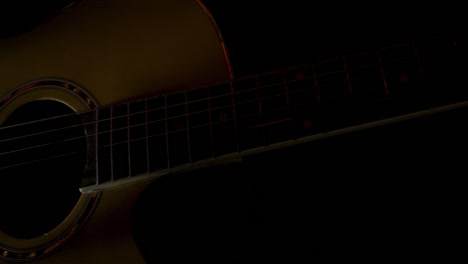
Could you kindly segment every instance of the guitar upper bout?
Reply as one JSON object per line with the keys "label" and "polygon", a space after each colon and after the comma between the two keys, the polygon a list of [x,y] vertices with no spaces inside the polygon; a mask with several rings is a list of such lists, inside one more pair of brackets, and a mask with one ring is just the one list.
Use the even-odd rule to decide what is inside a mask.
{"label": "guitar upper bout", "polygon": [[[82,234],[75,244],[86,243],[86,232],[77,232],[96,209],[102,206],[101,191],[97,190],[89,193],[80,193],[79,187],[97,183],[95,132],[92,117],[85,112],[104,106],[171,91],[184,90],[221,83],[232,78],[232,71],[223,40],[214,20],[202,3],[196,0],[167,1],[161,0],[106,0],[100,1],[82,0],[40,25],[27,32],[0,40],[0,70],[3,74],[0,83],[0,178],[2,189],[1,201],[4,205],[0,223],[0,261],[26,262],[39,259],[61,263],[66,253],[58,254],[50,260],[49,255],[76,235]],[[117,262],[125,252],[111,250],[102,254],[112,255]],[[46,221],[54,211],[60,211],[51,223]],[[93,261],[91,256],[82,256],[88,263]],[[26,202],[19,202],[24,197],[28,198]],[[35,216],[43,220],[34,222]],[[61,120],[62,116],[71,117]]]}

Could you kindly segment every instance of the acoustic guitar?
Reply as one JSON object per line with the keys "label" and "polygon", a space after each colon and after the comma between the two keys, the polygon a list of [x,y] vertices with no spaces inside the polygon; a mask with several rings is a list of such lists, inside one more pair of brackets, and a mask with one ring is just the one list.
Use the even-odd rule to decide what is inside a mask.
{"label": "acoustic guitar", "polygon": [[198,0],[165,1],[159,0],[83,0],[78,1],[47,21],[25,33],[0,40],[0,149],[0,263],[146,263],[132,235],[132,211],[141,194],[162,176],[238,162],[250,155],[300,144],[355,131],[465,107],[468,93],[461,85],[466,65],[466,34],[453,33],[270,72],[239,78],[234,77],[223,37],[208,9]]}

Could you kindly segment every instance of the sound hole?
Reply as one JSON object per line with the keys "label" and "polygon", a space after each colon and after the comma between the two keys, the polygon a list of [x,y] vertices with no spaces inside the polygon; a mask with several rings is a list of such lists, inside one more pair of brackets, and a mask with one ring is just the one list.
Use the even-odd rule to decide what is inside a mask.
{"label": "sound hole", "polygon": [[0,197],[1,207],[0,230],[9,235],[18,238],[32,238],[46,234],[63,221],[73,208],[78,200],[80,195],[79,189],[86,162],[86,141],[84,128],[78,115],[64,103],[48,100],[30,102],[22,106],[12,113],[0,128]]}

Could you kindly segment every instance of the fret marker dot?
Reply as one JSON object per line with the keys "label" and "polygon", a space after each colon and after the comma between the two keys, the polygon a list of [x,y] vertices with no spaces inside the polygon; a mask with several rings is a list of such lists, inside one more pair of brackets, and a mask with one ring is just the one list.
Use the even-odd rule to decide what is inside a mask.
{"label": "fret marker dot", "polygon": [[218,117],[219,119],[219,121],[225,121],[229,119],[229,115],[225,112],[221,112]]}
{"label": "fret marker dot", "polygon": [[300,72],[299,72],[297,73],[296,74],[296,80],[304,80],[305,78],[304,73]]}
{"label": "fret marker dot", "polygon": [[398,78],[400,83],[408,83],[409,79],[409,77],[407,73],[400,73]]}
{"label": "fret marker dot", "polygon": [[309,119],[305,119],[303,122],[303,127],[307,129],[309,129],[313,127],[313,124],[311,120]]}

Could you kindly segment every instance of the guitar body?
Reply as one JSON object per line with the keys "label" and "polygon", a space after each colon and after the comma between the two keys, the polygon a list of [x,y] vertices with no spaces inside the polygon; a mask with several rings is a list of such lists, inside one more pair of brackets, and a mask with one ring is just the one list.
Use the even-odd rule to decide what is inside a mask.
{"label": "guitar body", "polygon": [[176,4],[168,1],[137,1],[130,3],[123,1],[80,1],[29,32],[4,40],[0,42],[2,60],[0,70],[9,74],[2,79],[0,94],[4,97],[14,90],[28,83],[47,78],[56,78],[75,82],[91,93],[93,97],[99,105],[107,105],[154,94],[209,85],[229,79],[229,65],[219,34],[213,21],[205,9],[196,1],[184,1]]}
{"label": "guitar body", "polygon": [[[0,124],[7,126],[12,119],[23,120],[33,112],[54,112],[57,108],[66,108],[65,113],[75,113],[159,94],[215,84],[229,80],[231,76],[230,66],[222,38],[213,19],[201,2],[193,0],[176,1],[142,0],[135,1],[113,0],[83,0],[76,3],[28,32],[0,40],[0,70],[3,74],[0,83]],[[17,173],[7,169],[1,170],[2,200],[29,200],[21,204],[15,203],[0,213],[0,219],[4,219],[0,231],[0,263],[32,261],[39,263],[145,263],[132,239],[131,226],[131,209],[139,194],[151,180],[142,176],[140,180],[102,190],[97,188],[75,194],[66,207],[65,212],[56,221],[40,230],[23,233],[26,228],[35,225],[37,208],[48,208],[39,213],[46,222],[49,213],[59,209],[49,205],[63,199],[58,193],[47,195],[52,189],[61,188],[60,181],[76,173],[87,175],[71,184],[76,192],[90,179],[96,183],[95,154],[90,154],[95,146],[89,129],[85,128],[86,142],[81,142],[87,154],[72,158],[79,165],[68,168],[55,161],[57,169],[52,169],[52,163],[41,162]],[[2,156],[3,166],[13,159],[21,163],[24,159],[21,153],[19,157]],[[21,215],[21,221],[16,228],[13,223],[21,211],[31,211]],[[13,149],[23,142],[21,138],[8,144]],[[14,192],[10,184],[22,184]],[[41,195],[49,196],[44,200],[36,200]],[[32,194],[19,193],[27,188]],[[22,111],[37,103],[31,111]],[[30,154],[38,159],[41,153]],[[38,186],[53,186],[44,188]]]}
{"label": "guitar body", "polygon": [[[315,229],[307,219],[311,187],[321,204],[320,194],[332,197],[322,182],[330,182],[331,190],[336,186],[335,168],[347,168],[334,159],[341,159],[360,172],[363,161],[351,149],[362,149],[367,143],[345,138],[379,127],[388,128],[395,124],[465,109],[468,104],[468,92],[463,85],[467,69],[466,34],[453,33],[356,54],[243,78],[234,78],[223,39],[212,16],[200,0],[81,0],[27,32],[0,40],[0,263],[142,263],[161,260],[157,250],[166,253],[164,260],[172,261],[187,253],[186,259],[211,258],[219,264],[218,256],[235,259],[244,258],[240,252],[259,249],[259,244],[268,243],[257,255],[260,259],[270,252],[283,252],[287,259],[303,248],[307,253],[310,245],[301,243],[316,235],[306,236],[297,221]],[[272,191],[259,194],[276,198],[264,209],[271,211],[275,229],[243,225],[249,206],[250,184],[242,181],[255,174],[254,185],[270,185]],[[385,151],[376,144],[368,152],[369,158],[379,160],[382,168],[399,160],[387,152],[388,159],[382,159],[373,150]],[[296,146],[300,147],[275,160],[255,154]],[[299,246],[277,235],[277,228],[302,235]],[[332,178],[323,179],[315,169],[320,167]],[[420,140],[417,150],[429,149],[425,140]],[[324,139],[345,135],[337,144]],[[291,184],[289,193],[282,192],[288,180]],[[304,198],[302,204],[292,200],[295,196]],[[174,198],[175,203],[167,203],[162,197]],[[464,132],[455,126],[451,129],[463,136]],[[293,251],[284,251],[283,244],[288,244]],[[200,177],[206,168],[210,177]],[[171,204],[160,210],[152,210],[164,204]],[[168,178],[175,179],[171,184],[164,185]],[[210,243],[199,243],[199,239],[207,239]],[[300,217],[291,210],[305,213]],[[306,147],[314,150],[304,155]],[[331,206],[324,212],[336,210]]]}

